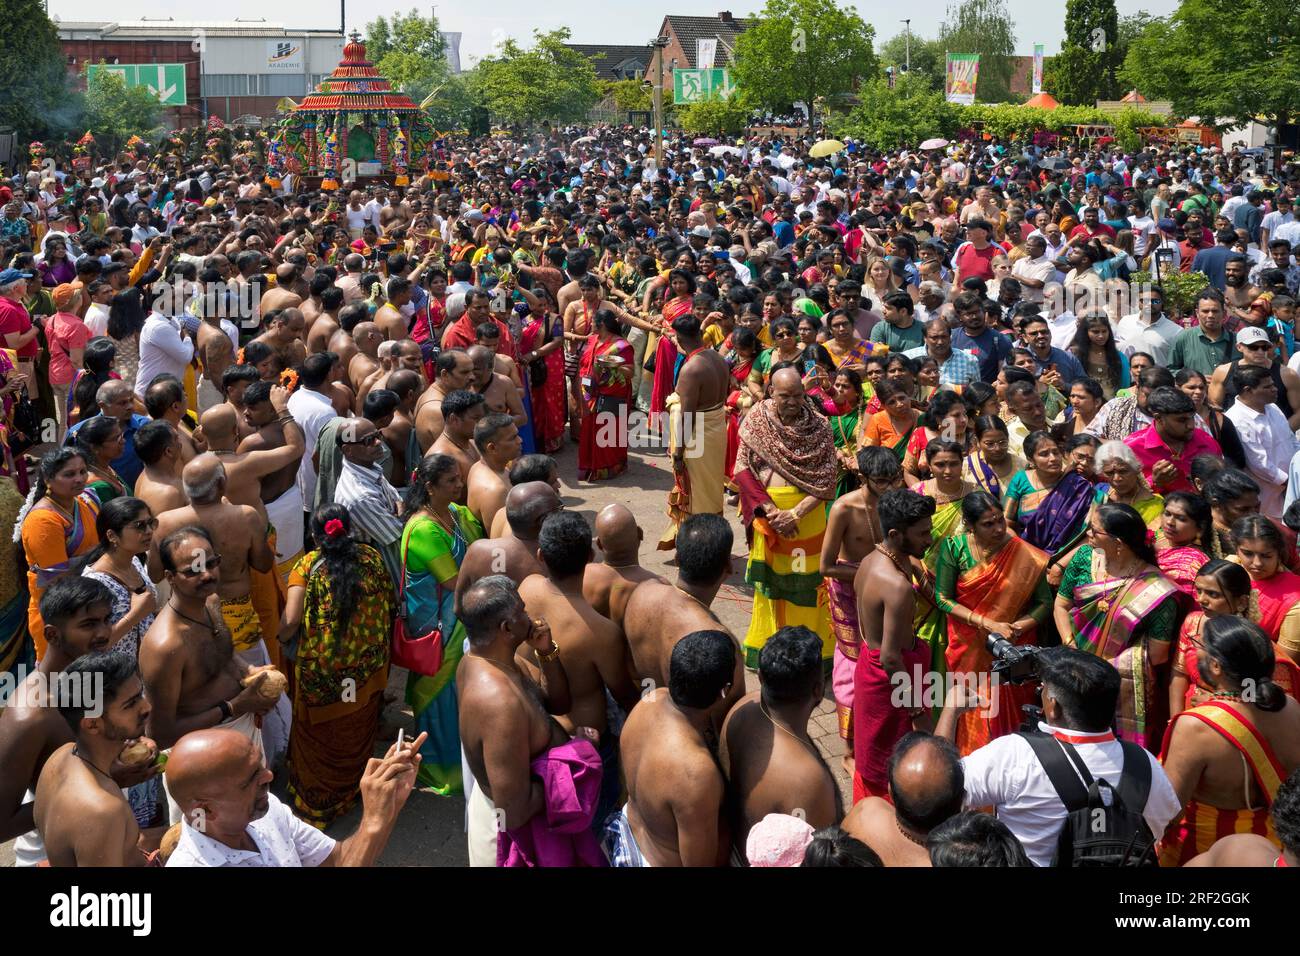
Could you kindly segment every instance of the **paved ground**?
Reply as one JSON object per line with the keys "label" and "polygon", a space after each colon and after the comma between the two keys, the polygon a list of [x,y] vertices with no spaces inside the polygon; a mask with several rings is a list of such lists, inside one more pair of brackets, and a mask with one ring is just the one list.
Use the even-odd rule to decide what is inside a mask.
{"label": "paved ground", "polygon": [[[654,550],[654,544],[666,526],[665,498],[672,481],[667,459],[661,454],[632,451],[628,472],[612,483],[578,484],[576,477],[576,446],[569,444],[558,455],[566,506],[583,514],[591,522],[602,507],[616,501],[630,506],[643,529],[646,542],[642,554],[642,564],[671,579],[676,570],[667,563],[672,553]],[[464,800],[416,791],[404,809],[380,863],[389,866],[462,866],[468,864],[463,830]],[[744,582],[745,551],[743,529],[733,513],[728,513],[736,532],[737,545],[733,553],[733,574],[723,586],[712,607],[723,623],[740,637],[747,631],[752,605],[752,592]],[[828,680],[825,702],[813,713],[810,731],[835,775],[849,805],[852,785],[842,768],[843,744],[838,735],[835,709]],[[403,703],[405,672],[398,672],[389,684],[397,702],[389,707],[386,718],[395,725],[406,722],[409,730],[410,713]],[[340,838],[354,831],[360,816],[359,808],[330,827],[329,834]],[[13,865],[12,846],[0,844],[0,866]],[[757,678],[747,673],[747,689],[757,689]],[[282,797],[283,780],[275,784]],[[387,749],[388,742],[380,742],[379,750]]]}

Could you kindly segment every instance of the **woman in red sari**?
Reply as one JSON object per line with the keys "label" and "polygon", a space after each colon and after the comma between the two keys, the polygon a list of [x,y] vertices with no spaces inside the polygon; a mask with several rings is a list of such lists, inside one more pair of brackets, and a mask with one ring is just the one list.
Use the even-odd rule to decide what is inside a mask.
{"label": "woman in red sari", "polygon": [[[1173,658],[1169,697],[1171,719],[1185,710],[1199,706],[1212,698],[1215,689],[1200,674],[1200,656],[1203,649],[1202,635],[1206,621],[1220,616],[1234,615],[1253,621],[1251,579],[1240,565],[1220,559],[1207,561],[1196,576],[1194,587],[1198,609],[1188,615],[1182,624],[1176,652]],[[1289,695],[1295,698],[1300,690],[1300,668],[1275,646],[1275,666],[1273,680]]]}
{"label": "woman in red sari", "polygon": [[1187,598],[1187,607],[1196,597],[1195,578],[1209,559],[1212,518],[1209,503],[1198,494],[1175,491],[1164,496],[1164,507],[1156,534],[1156,548],[1159,567],[1179,588]]}
{"label": "woman in red sari", "polygon": [[[566,406],[563,323],[559,316],[548,313],[544,304],[542,308],[530,309],[520,337],[520,350],[530,378],[534,436],[537,450],[546,454],[553,454],[563,446],[567,411]],[[546,301],[548,296],[538,284],[537,297]]]}
{"label": "woman in red sari", "polygon": [[670,330],[673,320],[693,310],[696,285],[695,277],[687,270],[675,267],[669,274],[664,303],[661,311],[663,328],[654,353],[653,383],[650,406],[651,412],[657,413],[665,411],[667,398],[675,389],[675,381],[681,358]]}
{"label": "woman in red sari", "polygon": [[[1300,576],[1283,568],[1284,541],[1276,526],[1263,515],[1250,515],[1235,522],[1231,528],[1237,547],[1237,558],[1252,580],[1252,609],[1258,608],[1257,622],[1271,640],[1286,649],[1300,646]],[[1287,655],[1295,659],[1297,652],[1288,650]]]}
{"label": "woman in red sari", "polygon": [[582,390],[582,418],[578,458],[578,480],[593,481],[616,477],[626,470],[628,457],[626,416],[632,395],[631,376],[634,355],[632,347],[622,336],[622,327],[614,310],[602,309],[594,316],[595,331],[589,338],[580,359],[579,380]]}

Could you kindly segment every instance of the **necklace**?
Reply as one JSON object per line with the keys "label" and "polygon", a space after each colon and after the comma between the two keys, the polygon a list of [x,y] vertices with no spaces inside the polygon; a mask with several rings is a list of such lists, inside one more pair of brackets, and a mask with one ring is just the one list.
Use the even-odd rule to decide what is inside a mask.
{"label": "necklace", "polygon": [[606,562],[604,566],[614,569],[621,569],[633,567],[639,567],[639,560],[622,564],[613,564]]}
{"label": "necklace", "polygon": [[673,587],[696,603],[712,617],[716,618],[708,605],[695,596],[686,591],[676,584],[674,584]]}
{"label": "necklace", "polygon": [[761,712],[769,721],[776,728],[782,731],[808,749],[820,760],[820,756],[817,752],[815,746],[808,741],[800,737],[791,730],[775,720],[767,709],[764,703],[760,699],[759,704],[759,708]]}
{"label": "necklace", "polygon": [[912,584],[914,580],[913,573],[911,567],[900,564],[897,556],[892,550],[882,546],[878,548],[891,562],[898,571]]}
{"label": "necklace", "polygon": [[895,818],[896,826],[900,834],[908,841],[920,847],[925,847],[925,842],[908,832],[899,821]]}
{"label": "necklace", "polygon": [[169,601],[167,606],[179,617],[201,627],[205,627],[214,634],[216,633],[216,627],[212,624],[210,620],[205,622],[181,612],[173,603]]}
{"label": "necklace", "polygon": [[443,521],[441,517],[429,506],[425,506],[425,510],[439,527],[453,537],[454,541],[462,545],[466,544],[463,534],[460,530],[457,522],[453,519],[448,523]]}
{"label": "necklace", "polygon": [[98,767],[89,759],[85,755],[81,754],[75,745],[72,753],[85,763],[89,767],[94,771],[107,778],[116,788],[117,784],[113,777],[105,771]]}

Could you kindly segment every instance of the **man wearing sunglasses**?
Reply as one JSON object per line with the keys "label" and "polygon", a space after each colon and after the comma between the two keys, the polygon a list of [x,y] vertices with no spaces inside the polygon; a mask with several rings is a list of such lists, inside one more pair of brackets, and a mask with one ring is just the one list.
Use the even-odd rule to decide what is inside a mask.
{"label": "man wearing sunglasses", "polygon": [[1292,429],[1300,427],[1300,374],[1278,361],[1276,346],[1267,329],[1256,326],[1245,326],[1235,334],[1235,347],[1239,355],[1231,361],[1217,367],[1209,381],[1209,398],[1212,403],[1227,412],[1238,398],[1237,378],[1234,373],[1240,368],[1254,366],[1266,371],[1274,387],[1275,396],[1268,401],[1275,404]]}
{"label": "man wearing sunglasses", "polygon": [[[1260,486],[1260,513],[1274,520],[1281,519],[1288,478],[1288,468],[1296,450],[1294,429],[1278,406],[1279,390],[1270,373],[1278,364],[1265,367],[1255,363],[1241,362],[1227,376],[1235,393],[1235,400],[1225,415],[1235,426],[1246,454],[1247,470]],[[1263,337],[1265,347],[1271,350],[1272,346],[1263,330],[1250,327],[1238,334],[1238,348],[1245,348],[1242,343],[1257,344],[1257,337]]]}

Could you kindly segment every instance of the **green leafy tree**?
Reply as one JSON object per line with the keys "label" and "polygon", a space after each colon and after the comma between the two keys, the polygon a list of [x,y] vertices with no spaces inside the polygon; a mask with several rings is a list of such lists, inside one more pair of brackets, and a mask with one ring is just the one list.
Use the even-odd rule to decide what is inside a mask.
{"label": "green leafy tree", "polygon": [[688,133],[709,134],[717,136],[742,132],[748,125],[753,112],[741,94],[726,100],[717,100],[680,106],[677,113],[678,124]]}
{"label": "green leafy tree", "polygon": [[602,89],[602,95],[612,98],[616,108],[621,111],[647,111],[652,109],[653,101],[652,91],[640,80],[629,78],[606,82]]}
{"label": "green leafy tree", "polygon": [[889,88],[886,79],[879,77],[859,88],[859,103],[846,116],[831,124],[838,134],[851,136],[879,149],[894,149],[905,146],[915,146],[930,137],[952,135],[959,126],[960,108],[946,101],[942,89],[933,88],[920,74],[904,75],[897,78],[894,89]]}
{"label": "green leafy tree", "polygon": [[424,16],[414,9],[406,14],[394,14],[390,21],[381,16],[366,26],[367,56],[383,76],[418,102],[437,88],[446,84],[451,75],[445,54],[445,44],[437,19],[432,16]]}
{"label": "green leafy tree", "polygon": [[798,101],[810,106],[821,97],[830,103],[852,92],[855,82],[875,77],[880,69],[871,48],[875,30],[864,22],[852,8],[843,9],[830,0],[768,0],[757,21],[738,37],[732,73],[737,85],[755,107],[782,111]]}
{"label": "green leafy tree", "polygon": [[940,31],[939,44],[946,53],[980,54],[976,96],[984,102],[1004,102],[1013,98],[1009,87],[1013,68],[1012,59],[1015,49],[1015,32],[1005,0],[959,0],[948,9]]}
{"label": "green leafy tree", "polygon": [[474,85],[486,106],[496,119],[512,125],[528,125],[546,121],[558,123],[576,122],[584,118],[600,99],[600,85],[594,67],[585,56],[565,46],[571,34],[567,27],[547,32],[534,31],[534,44],[526,50],[513,39],[505,40],[497,54],[481,61],[476,70],[477,77]]}
{"label": "green leafy tree", "polygon": [[1116,73],[1121,52],[1118,14],[1113,0],[1067,0],[1065,25],[1066,33],[1060,53],[1053,58],[1053,84],[1050,91],[1063,103],[1073,105],[1094,105],[1098,99],[1115,99],[1119,95]]}
{"label": "green leafy tree", "polygon": [[[913,33],[910,38],[910,61],[911,73],[923,79],[930,88],[943,88],[946,64],[944,48],[938,39],[926,39]],[[906,33],[900,33],[882,45],[878,52],[878,58],[882,65],[895,67],[901,71],[909,60],[909,42]]]}
{"label": "green leafy tree", "polygon": [[57,29],[47,16],[42,0],[4,0],[4,29],[0,31],[0,124],[15,127],[24,153],[27,142],[68,131],[76,126],[76,118]]}
{"label": "green leafy tree", "polygon": [[1226,127],[1259,119],[1265,122],[1291,123],[1300,112],[1300,21],[1290,0],[1183,0],[1170,18],[1152,20],[1130,45],[1120,75],[1125,86],[1138,88],[1147,97],[1171,100],[1175,113]]}
{"label": "green leafy tree", "polygon": [[120,75],[100,70],[88,81],[82,102],[83,107],[79,124],[93,133],[100,153],[113,156],[133,134],[146,137],[158,130],[161,106],[156,96],[143,87],[128,87]]}

